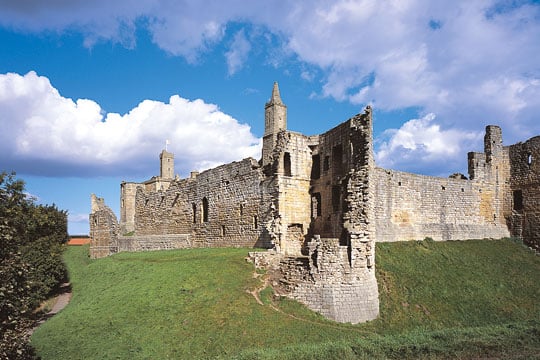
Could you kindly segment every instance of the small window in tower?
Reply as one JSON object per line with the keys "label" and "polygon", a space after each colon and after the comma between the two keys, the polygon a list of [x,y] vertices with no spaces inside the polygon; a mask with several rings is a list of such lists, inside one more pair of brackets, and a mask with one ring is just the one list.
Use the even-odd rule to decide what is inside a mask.
{"label": "small window in tower", "polygon": [[291,165],[291,156],[289,152],[286,152],[285,151],[283,160],[284,164],[284,176],[292,176]]}
{"label": "small window in tower", "polygon": [[528,153],[527,160],[527,165],[530,167],[532,163],[532,154],[530,153]]}
{"label": "small window in tower", "polygon": [[208,218],[209,218],[208,214],[209,210],[208,200],[205,196],[202,200],[202,221],[204,222],[208,222]]}
{"label": "small window in tower", "polygon": [[242,216],[243,214],[244,207],[243,204],[240,204],[239,207],[239,215]]}
{"label": "small window in tower", "polygon": [[221,225],[220,234],[221,236],[225,236],[226,234],[226,230],[225,225]]}
{"label": "small window in tower", "polygon": [[253,226],[255,230],[258,228],[258,219],[257,215],[254,215],[253,218]]}
{"label": "small window in tower", "polygon": [[193,223],[196,223],[197,221],[197,207],[195,203],[192,203],[192,209],[193,219]]}
{"label": "small window in tower", "polygon": [[516,211],[522,211],[523,209],[523,197],[522,190],[514,190],[513,193],[513,209]]}
{"label": "small window in tower", "polygon": [[319,179],[320,177],[321,170],[320,167],[320,155],[318,154],[312,156],[312,165],[311,178],[314,179]]}

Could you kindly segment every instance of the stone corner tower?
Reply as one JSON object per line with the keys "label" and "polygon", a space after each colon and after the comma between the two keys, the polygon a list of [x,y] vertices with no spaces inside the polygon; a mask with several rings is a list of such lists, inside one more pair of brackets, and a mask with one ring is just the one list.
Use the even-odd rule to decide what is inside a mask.
{"label": "stone corner tower", "polygon": [[280,131],[287,129],[287,107],[281,100],[278,83],[274,81],[271,98],[265,105],[265,130],[263,138],[262,161],[263,166],[267,165],[271,163],[271,156],[276,143],[277,135]]}
{"label": "stone corner tower", "polygon": [[160,154],[160,177],[164,179],[173,179],[174,177],[174,154],[169,152],[165,150],[163,150]]}

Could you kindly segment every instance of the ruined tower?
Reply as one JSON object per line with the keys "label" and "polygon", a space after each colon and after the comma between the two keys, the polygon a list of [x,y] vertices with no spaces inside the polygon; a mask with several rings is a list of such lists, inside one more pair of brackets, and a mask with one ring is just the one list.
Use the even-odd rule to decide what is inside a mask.
{"label": "ruined tower", "polygon": [[499,126],[491,125],[486,126],[486,131],[484,139],[484,147],[486,155],[486,160],[489,164],[495,160],[499,160],[501,156],[503,150],[502,131]]}
{"label": "ruined tower", "polygon": [[174,177],[174,154],[166,151],[167,150],[163,150],[160,154],[160,177],[164,179],[173,179]]}
{"label": "ruined tower", "polygon": [[270,100],[265,105],[265,130],[263,138],[262,161],[263,166],[267,165],[271,163],[271,156],[276,143],[277,135],[280,131],[287,129],[287,106],[282,101],[280,95],[278,84],[276,81],[273,86],[272,94]]}

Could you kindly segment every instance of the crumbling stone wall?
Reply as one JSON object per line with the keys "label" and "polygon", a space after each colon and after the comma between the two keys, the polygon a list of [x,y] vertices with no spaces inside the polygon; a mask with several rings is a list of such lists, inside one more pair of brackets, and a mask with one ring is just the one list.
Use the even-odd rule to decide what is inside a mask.
{"label": "crumbling stone wall", "polygon": [[167,190],[148,192],[138,187],[135,202],[135,235],[189,234],[192,247],[221,247],[225,246],[242,247],[271,247],[273,242],[272,234],[265,224],[272,224],[274,214],[270,211],[273,191],[272,184],[266,181],[257,162],[252,158],[228,164],[203,172],[192,178],[173,181]]}
{"label": "crumbling stone wall", "polygon": [[135,198],[137,190],[142,184],[130,182],[121,182],[120,192],[121,196],[120,201],[120,234],[132,233],[135,229]]}
{"label": "crumbling stone wall", "polygon": [[311,215],[312,219],[310,234],[328,238],[340,238],[343,234],[343,212],[347,210],[344,205],[346,196],[349,171],[352,167],[351,153],[349,149],[351,123],[350,120],[319,136],[318,146],[314,148],[312,160],[314,163],[313,167],[310,192],[312,199]]}
{"label": "crumbling stone wall", "polygon": [[[373,214],[373,199],[370,169],[373,165],[371,109],[367,107],[365,112],[352,118],[345,123],[320,136],[317,144],[311,143],[312,161],[322,161],[322,168],[317,170],[318,164],[312,164],[310,194],[312,198],[311,211],[313,220],[310,230],[316,234],[307,245],[308,257],[299,256],[286,258],[281,261],[279,268],[283,294],[303,303],[312,309],[335,321],[356,323],[374,319],[379,314],[378,290],[375,275],[374,259],[375,243],[370,218]],[[317,231],[339,234],[340,238],[321,238]],[[332,223],[339,224],[336,229]]]}
{"label": "crumbling stone wall", "polygon": [[510,209],[507,219],[513,236],[520,238],[528,245],[540,252],[540,140],[540,136],[532,138],[525,142],[509,146],[508,148],[510,163],[510,185],[511,189],[509,198]]}
{"label": "crumbling stone wall", "polygon": [[[160,175],[142,183],[123,183],[121,189],[121,219],[120,230],[114,215],[101,199],[92,198],[91,231],[93,257],[105,256],[117,251],[132,251],[195,247],[254,247],[273,248],[272,252],[253,256],[255,264],[265,264],[279,273],[282,294],[301,301],[309,307],[336,321],[356,323],[376,318],[379,310],[378,291],[375,276],[375,241],[398,241],[430,237],[436,240],[503,237],[513,234],[538,250],[540,234],[540,136],[509,147],[503,147],[501,128],[494,126],[485,127],[484,152],[468,153],[469,179],[457,173],[449,178],[432,177],[376,168],[373,155],[372,112],[370,108],[321,135],[307,136],[286,130],[287,108],[282,102],[277,84],[274,84],[271,100],[265,105],[265,129],[261,161],[245,159],[199,173],[193,172],[189,179],[173,178],[173,154],[163,151],[160,160]],[[133,232],[133,236],[119,236],[119,231],[123,234]]]}
{"label": "crumbling stone wall", "polygon": [[91,240],[90,245],[90,258],[98,258],[107,256],[118,251],[118,247],[117,240],[119,228],[116,216],[112,210],[107,206],[105,204],[103,198],[99,198],[92,194],[91,197],[91,214],[89,215],[90,235]]}
{"label": "crumbling stone wall", "polygon": [[378,289],[374,271],[359,271],[351,266],[349,246],[340,245],[339,239],[322,239],[317,237],[309,243],[309,257],[285,258],[280,264],[280,273],[281,285],[285,295],[304,304],[314,311],[318,312],[330,319],[344,323],[349,322],[354,324],[375,319],[379,313]]}

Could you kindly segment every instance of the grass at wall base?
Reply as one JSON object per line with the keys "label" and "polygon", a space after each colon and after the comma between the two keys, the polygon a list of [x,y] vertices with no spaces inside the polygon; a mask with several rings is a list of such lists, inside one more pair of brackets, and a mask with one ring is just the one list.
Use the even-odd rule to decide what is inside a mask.
{"label": "grass at wall base", "polygon": [[222,358],[255,359],[285,359],[482,358],[540,359],[540,258],[517,242],[505,239],[445,242],[421,241],[377,244],[377,270],[381,307],[380,318],[368,323],[355,325],[334,323],[293,301],[273,298],[270,287],[261,292],[262,306],[248,291],[261,286],[261,279],[254,276],[253,266],[245,260],[248,249],[198,249],[137,253],[124,253],[98,260],[89,260],[87,247],[71,247],[65,255],[73,288],[73,297],[67,308],[40,327],[33,335],[32,342],[43,359],[185,359]]}

